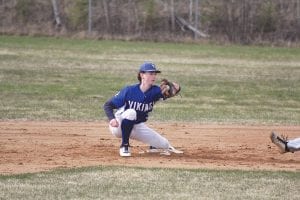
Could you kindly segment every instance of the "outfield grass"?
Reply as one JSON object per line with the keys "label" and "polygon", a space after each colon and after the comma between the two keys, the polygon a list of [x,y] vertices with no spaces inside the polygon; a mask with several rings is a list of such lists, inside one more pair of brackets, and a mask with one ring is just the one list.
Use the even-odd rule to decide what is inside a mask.
{"label": "outfield grass", "polygon": [[94,167],[69,170],[60,170],[44,173],[27,174],[11,176],[0,176],[0,199],[139,199],[215,199],[251,199],[255,200],[260,199],[300,199],[300,194],[299,188],[300,184],[300,174],[292,172],[270,172],[262,171],[258,172],[242,171],[189,170],[175,169],[152,169],[140,168],[118,167]]}
{"label": "outfield grass", "polygon": [[135,83],[138,66],[145,60],[153,60],[163,72],[158,78],[166,77],[182,84],[182,98],[178,97],[157,104],[150,119],[156,121],[192,121],[202,123],[272,124],[300,124],[300,48],[281,48],[259,47],[201,45],[141,42],[77,40],[68,39],[0,36],[0,119],[61,120],[102,120],[106,118],[101,108],[104,102],[125,85]]}

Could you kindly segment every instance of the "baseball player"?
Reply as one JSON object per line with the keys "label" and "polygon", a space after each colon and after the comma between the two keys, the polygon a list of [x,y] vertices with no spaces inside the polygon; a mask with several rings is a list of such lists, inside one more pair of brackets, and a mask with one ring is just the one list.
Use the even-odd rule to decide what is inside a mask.
{"label": "baseball player", "polygon": [[296,138],[291,140],[288,140],[287,137],[281,136],[281,137],[274,132],[272,132],[270,136],[272,143],[274,143],[279,149],[281,153],[291,152],[294,153],[296,151],[300,151],[300,138]]}
{"label": "baseball player", "polygon": [[119,151],[120,156],[125,157],[131,156],[129,139],[134,139],[150,145],[151,148],[165,150],[169,152],[182,153],[182,152],[172,147],[168,140],[155,131],[148,127],[145,123],[148,119],[149,112],[151,112],[156,102],[162,100],[172,97],[179,93],[180,89],[179,83],[169,82],[165,78],[160,86],[154,84],[158,73],[162,71],[157,70],[155,64],[149,62],[145,62],[140,66],[137,77],[139,81],[139,83],[125,87],[104,104],[103,108],[109,120],[109,129],[113,135],[119,138],[122,138],[122,142]]}

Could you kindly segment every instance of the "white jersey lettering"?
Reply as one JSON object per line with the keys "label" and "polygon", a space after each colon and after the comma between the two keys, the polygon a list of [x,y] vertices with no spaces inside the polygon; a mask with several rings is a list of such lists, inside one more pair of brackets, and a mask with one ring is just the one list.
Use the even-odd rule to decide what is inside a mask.
{"label": "white jersey lettering", "polygon": [[141,111],[142,111],[141,108],[142,103],[137,102],[136,110]]}
{"label": "white jersey lettering", "polygon": [[128,101],[129,109],[133,109],[137,111],[147,112],[151,110],[152,110],[154,103],[155,102],[151,102],[147,104],[139,103],[141,102]]}
{"label": "white jersey lettering", "polygon": [[129,107],[132,108],[133,108],[133,103],[135,103],[131,101],[127,102],[129,103]]}

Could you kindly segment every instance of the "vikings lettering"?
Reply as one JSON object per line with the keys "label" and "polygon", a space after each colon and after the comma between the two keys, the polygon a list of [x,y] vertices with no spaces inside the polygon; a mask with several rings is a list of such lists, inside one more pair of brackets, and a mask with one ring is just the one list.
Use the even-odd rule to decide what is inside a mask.
{"label": "vikings lettering", "polygon": [[137,111],[147,112],[152,110],[154,103],[155,102],[151,102],[147,104],[145,104],[138,102],[132,101],[128,101],[129,107],[129,109],[133,109]]}

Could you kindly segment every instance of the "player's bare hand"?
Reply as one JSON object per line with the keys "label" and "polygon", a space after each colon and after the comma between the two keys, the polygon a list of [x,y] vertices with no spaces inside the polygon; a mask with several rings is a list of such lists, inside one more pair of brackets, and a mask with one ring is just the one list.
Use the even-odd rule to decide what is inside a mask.
{"label": "player's bare hand", "polygon": [[115,119],[113,119],[109,122],[110,126],[114,127],[118,127],[119,125],[118,121]]}

